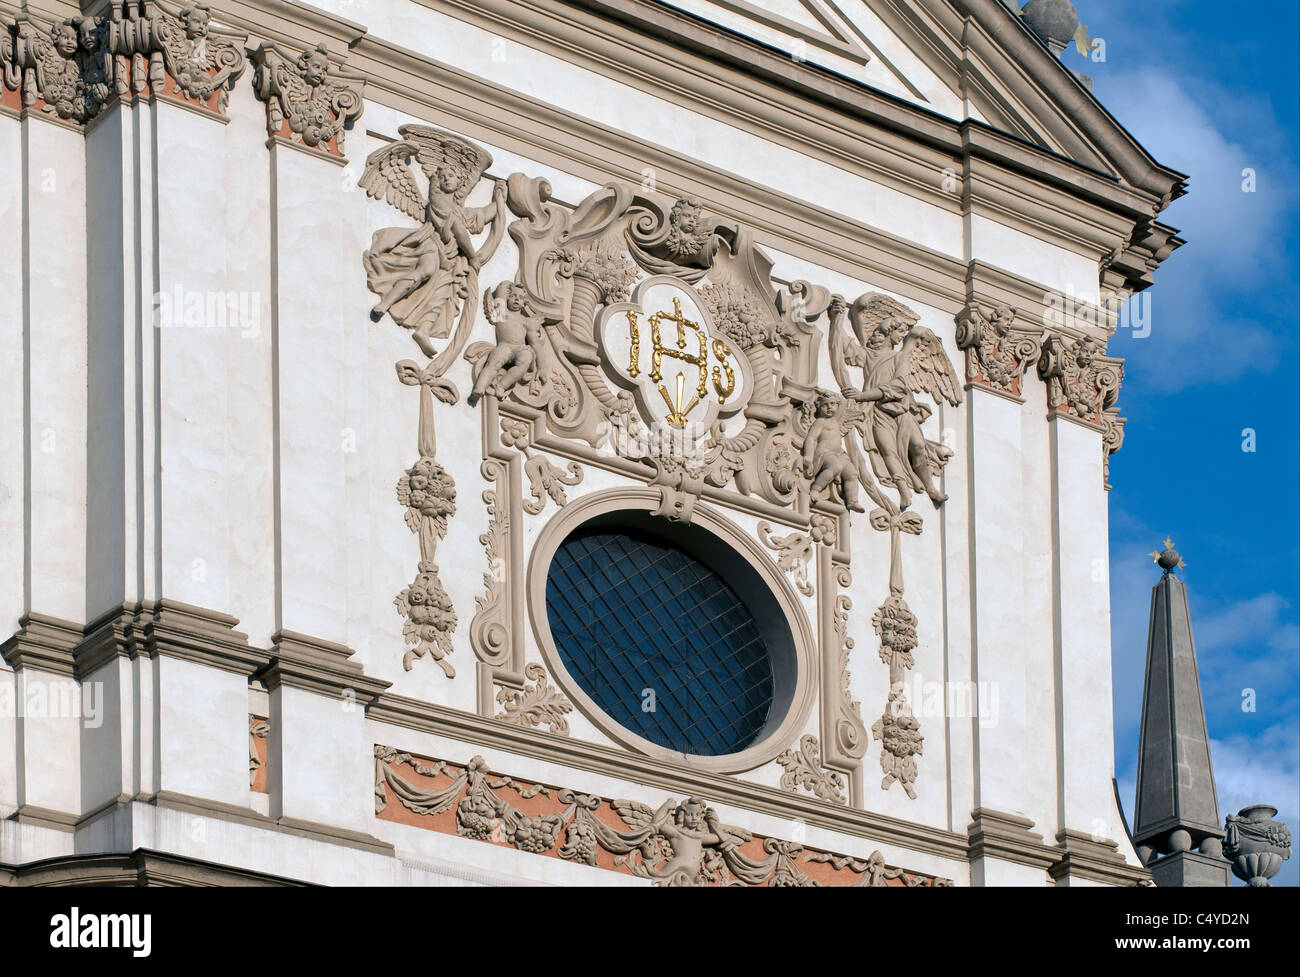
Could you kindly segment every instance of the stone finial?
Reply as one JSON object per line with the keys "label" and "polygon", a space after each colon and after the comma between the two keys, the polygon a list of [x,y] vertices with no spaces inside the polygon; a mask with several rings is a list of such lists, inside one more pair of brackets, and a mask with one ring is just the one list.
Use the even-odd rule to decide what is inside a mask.
{"label": "stone finial", "polygon": [[1221,850],[1217,797],[1186,590],[1171,570],[1183,564],[1168,537],[1163,551],[1151,554],[1164,571],[1152,592],[1137,776],[1137,798],[1132,836],[1143,860],[1151,869],[1158,885],[1225,885],[1226,877],[1217,860]]}
{"label": "stone finial", "polygon": [[1047,44],[1054,54],[1060,56],[1073,38],[1079,26],[1078,14],[1070,0],[1031,0],[1022,8],[1021,13],[1027,25]]}
{"label": "stone finial", "polygon": [[1280,870],[1282,863],[1291,855],[1291,832],[1284,823],[1274,820],[1278,812],[1276,808],[1265,804],[1256,804],[1244,808],[1236,815],[1228,815],[1225,820],[1225,838],[1222,849],[1223,857],[1232,862],[1232,873],[1252,887],[1270,887],[1269,880]]}
{"label": "stone finial", "polygon": [[1167,574],[1176,569],[1181,569],[1187,566],[1173,546],[1171,538],[1167,536],[1163,543],[1164,549],[1160,551],[1154,550],[1148,554]]}

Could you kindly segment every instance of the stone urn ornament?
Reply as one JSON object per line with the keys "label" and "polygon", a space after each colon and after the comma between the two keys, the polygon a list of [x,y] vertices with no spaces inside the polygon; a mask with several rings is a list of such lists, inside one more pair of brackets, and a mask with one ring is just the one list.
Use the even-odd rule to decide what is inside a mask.
{"label": "stone urn ornament", "polygon": [[1291,853],[1291,834],[1285,824],[1274,819],[1278,812],[1275,807],[1262,803],[1243,808],[1237,815],[1228,815],[1225,820],[1225,837],[1222,855],[1232,863],[1232,872],[1251,887],[1270,887],[1269,879],[1274,876]]}

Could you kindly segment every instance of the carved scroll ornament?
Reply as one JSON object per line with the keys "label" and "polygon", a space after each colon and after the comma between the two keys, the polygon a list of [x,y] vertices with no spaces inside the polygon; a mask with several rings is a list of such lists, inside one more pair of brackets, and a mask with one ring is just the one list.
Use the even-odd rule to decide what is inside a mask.
{"label": "carved scroll ornament", "polygon": [[173,99],[218,116],[225,116],[229,91],[245,69],[244,34],[212,26],[207,4],[168,7],[154,0],[128,0],[110,5],[104,14],[82,16],[45,25],[22,13],[13,24],[0,26],[0,61],[3,66],[0,101],[16,108],[33,109],[72,123],[88,123],[116,98],[161,97]]}
{"label": "carved scroll ornament", "polygon": [[334,65],[324,44],[293,53],[273,44],[264,43],[251,55],[255,66],[254,83],[258,96],[266,103],[268,135],[332,156],[343,157],[345,130],[362,115],[365,77]]}
{"label": "carved scroll ornament", "polygon": [[1016,397],[1021,396],[1023,375],[1037,360],[1041,351],[1042,328],[1015,325],[1015,310],[1004,304],[989,310],[972,301],[957,318],[956,343],[966,356],[966,378],[969,383]]}
{"label": "carved scroll ornament", "polygon": [[491,774],[481,756],[460,764],[428,759],[379,745],[374,748],[376,816],[385,819],[648,879],[657,886],[846,886],[879,887],[952,886],[950,880],[887,866],[878,851],[865,860],[813,849],[795,842],[763,836],[722,823],[716,811],[700,798],[668,799],[656,809],[637,801],[605,798]]}
{"label": "carved scroll ornament", "polygon": [[1103,341],[1090,337],[1072,338],[1053,333],[1044,341],[1038,367],[1039,375],[1047,384],[1048,414],[1063,413],[1099,428],[1105,427],[1104,413],[1115,404],[1123,377],[1123,360],[1105,355]]}
{"label": "carved scroll ornament", "polygon": [[[760,530],[803,595],[815,597],[827,636],[822,769],[839,776],[859,768],[869,735],[848,689],[849,658],[855,643],[847,631],[848,536],[837,529],[843,514],[873,508],[867,524],[889,535],[892,571],[888,607],[903,607],[900,538],[921,532],[921,517],[908,509],[918,491],[939,507],[946,498],[939,484],[952,449],[926,438],[921,427],[939,406],[961,404],[961,382],[937,336],[919,324],[919,315],[893,298],[869,291],[850,303],[804,281],[776,288],[770,259],[743,227],[710,215],[700,201],[686,196],[668,204],[622,183],[608,183],[571,208],[554,203],[546,180],[517,173],[495,184],[491,203],[475,208],[465,202],[492,162],[486,152],[458,137],[420,126],[403,126],[399,140],[371,154],[361,184],[371,196],[394,205],[418,226],[379,230],[363,259],[371,289],[379,298],[372,317],[392,316],[433,360],[421,373],[436,378],[423,388],[448,404],[458,399],[441,378],[451,356],[469,360],[474,380],[468,403],[482,410],[489,527],[482,541],[491,566],[522,560],[521,523],[553,503],[562,506],[588,463],[640,480],[661,492],[660,517],[689,522],[704,493],[734,493],[742,507],[751,503],[790,509],[789,533]],[[469,640],[480,663],[479,711],[515,722],[539,721],[559,731],[564,715],[545,709],[545,674],[526,682],[518,571],[488,572]],[[920,731],[896,728],[908,713],[899,691],[876,729],[885,770],[913,796]],[[480,292],[477,275],[500,241],[507,209],[516,218],[507,229],[519,256],[515,276]],[[469,341],[480,294],[488,341]],[[826,334],[832,378],[818,377],[819,343]],[[414,159],[427,178],[427,193],[408,168]],[[814,589],[810,567],[819,549],[817,576],[823,586]],[[889,658],[891,678],[906,665]]]}

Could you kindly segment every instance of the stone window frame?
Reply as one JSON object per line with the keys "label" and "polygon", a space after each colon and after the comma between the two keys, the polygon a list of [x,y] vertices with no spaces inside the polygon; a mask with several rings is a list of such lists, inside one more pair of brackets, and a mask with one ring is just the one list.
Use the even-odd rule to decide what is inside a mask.
{"label": "stone window frame", "polygon": [[[530,550],[526,575],[527,610],[536,643],[549,672],[577,709],[603,733],[623,748],[654,758],[716,773],[741,773],[770,763],[805,731],[817,695],[820,670],[817,639],[802,603],[787,578],[763,551],[758,541],[711,506],[697,505],[688,528],[696,538],[686,550],[723,577],[750,609],[759,613],[758,626],[765,637],[772,636],[774,695],[772,714],[756,741],[744,750],[717,756],[687,754],[665,748],[626,729],[589,697],[565,666],[547,622],[546,585],[552,560],[561,543],[579,528],[590,525],[648,531],[673,543],[682,535],[683,524],[652,515],[661,506],[660,492],[645,487],[621,487],[594,492],[568,504],[544,526]],[[782,618],[789,636],[773,634],[773,619]],[[772,615],[765,621],[760,612],[769,607]]]}

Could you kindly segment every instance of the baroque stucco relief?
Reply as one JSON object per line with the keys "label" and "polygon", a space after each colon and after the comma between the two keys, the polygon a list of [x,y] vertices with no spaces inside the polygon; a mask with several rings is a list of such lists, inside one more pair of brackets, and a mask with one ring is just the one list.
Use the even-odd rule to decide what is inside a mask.
{"label": "baroque stucco relief", "polygon": [[172,7],[153,0],[130,0],[111,5],[103,15],[86,15],[51,23],[22,12],[11,25],[0,25],[0,59],[3,63],[0,105],[37,112],[47,117],[79,125],[93,121],[114,100],[147,97],[164,97],[224,118],[230,90],[247,68],[243,48],[247,35],[212,25],[207,4]]}
{"label": "baroque stucco relief", "polygon": [[656,809],[635,800],[611,799],[492,773],[480,755],[461,763],[428,758],[375,745],[375,812],[381,819],[645,878],[657,886],[951,887],[950,879],[888,866],[879,850],[864,858],[840,855],[722,823],[716,810],[701,798],[667,799]]}
{"label": "baroque stucco relief", "polygon": [[[434,399],[453,405],[460,395],[443,376],[457,355],[471,363],[473,385],[466,402],[482,411],[489,529],[481,538],[490,566],[468,635],[479,664],[479,712],[515,723],[567,733],[568,690],[550,685],[543,665],[526,660],[522,519],[561,506],[592,464],[658,491],[657,517],[691,522],[702,500],[766,516],[758,533],[802,594],[817,601],[822,666],[821,737],[788,744],[789,789],[809,789],[825,800],[858,775],[871,735],[849,690],[853,637],[847,633],[851,512],[864,512],[866,526],[887,536],[891,554],[890,590],[875,619],[892,690],[873,729],[887,786],[898,781],[913,798],[922,739],[903,692],[918,626],[903,597],[901,540],[922,531],[923,518],[911,508],[918,493],[936,508],[947,500],[938,483],[952,451],[921,432],[934,403],[961,404],[961,384],[940,341],[902,302],[874,292],[850,302],[806,281],[777,287],[769,259],[745,228],[712,216],[692,197],[666,203],[625,184],[608,183],[571,208],[554,203],[547,180],[516,173],[495,182],[490,204],[472,209],[463,203],[492,163],[486,151],[460,138],[419,126],[403,126],[400,140],[371,153],[360,185],[419,224],[378,231],[362,262],[378,302],[371,313],[407,328],[429,365],[404,360],[398,374],[421,387],[421,456],[398,490],[421,544],[420,576],[397,602],[414,646],[404,664],[428,653],[454,676],[447,658],[458,619],[438,579],[433,551],[455,506],[451,475],[433,457]],[[506,209],[515,217],[507,229],[519,257],[515,278],[482,287],[477,275],[503,237]],[[494,339],[469,343],[480,310]],[[426,198],[407,167],[416,158],[431,185]],[[832,375],[818,376],[823,335]]]}

